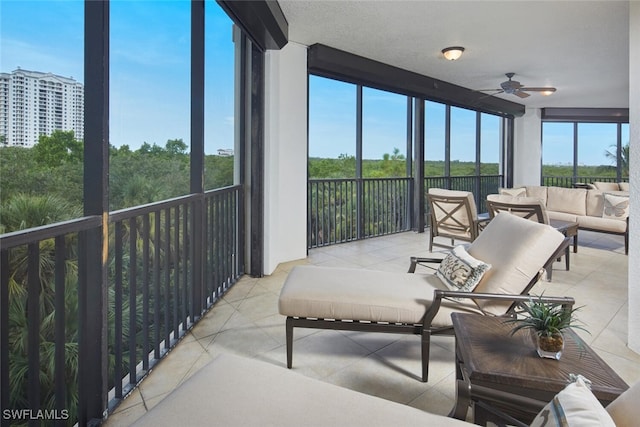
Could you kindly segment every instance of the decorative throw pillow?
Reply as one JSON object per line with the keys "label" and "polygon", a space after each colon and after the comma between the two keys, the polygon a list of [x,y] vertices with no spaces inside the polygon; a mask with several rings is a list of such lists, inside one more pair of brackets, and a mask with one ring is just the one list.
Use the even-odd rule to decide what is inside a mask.
{"label": "decorative throw pillow", "polygon": [[472,257],[466,250],[464,246],[460,245],[455,247],[442,261],[435,275],[451,290],[456,291],[472,292],[479,283],[485,272],[491,268],[491,265],[478,260]]}
{"label": "decorative throw pillow", "polygon": [[603,193],[604,204],[603,213],[602,217],[611,219],[626,220],[629,215],[629,197],[617,195],[609,193]]}
{"label": "decorative throw pillow", "polygon": [[589,427],[593,426],[604,427],[615,427],[615,423],[585,383],[582,377],[578,376],[575,382],[568,385],[560,392],[543,408],[530,425],[532,427]]}
{"label": "decorative throw pillow", "polygon": [[515,197],[522,197],[526,196],[526,188],[522,187],[520,188],[500,188],[499,190],[499,194],[504,195],[509,195]]}

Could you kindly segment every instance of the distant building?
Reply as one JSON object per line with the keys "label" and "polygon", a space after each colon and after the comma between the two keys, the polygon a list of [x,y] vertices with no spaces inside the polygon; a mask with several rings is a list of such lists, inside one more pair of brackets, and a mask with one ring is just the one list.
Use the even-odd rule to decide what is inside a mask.
{"label": "distant building", "polygon": [[50,135],[56,130],[66,131],[73,130],[76,138],[81,141],[84,136],[84,88],[82,84],[71,78],[64,77],[49,73],[24,70],[19,68],[11,73],[0,73],[0,136],[7,145],[31,147],[37,143],[40,135]]}
{"label": "distant building", "polygon": [[217,152],[218,152],[218,156],[226,157],[233,156],[234,154],[234,150],[232,149],[218,149]]}

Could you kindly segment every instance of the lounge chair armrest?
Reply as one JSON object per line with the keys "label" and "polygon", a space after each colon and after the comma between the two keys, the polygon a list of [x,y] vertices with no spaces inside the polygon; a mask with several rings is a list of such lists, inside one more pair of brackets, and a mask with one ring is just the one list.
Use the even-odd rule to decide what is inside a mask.
{"label": "lounge chair armrest", "polygon": [[[532,295],[521,295],[484,293],[466,292],[436,289],[434,292],[434,297],[431,305],[424,316],[424,325],[429,325],[437,313],[441,305],[442,300],[447,298],[468,299],[476,300],[480,299],[487,300],[495,300],[513,302],[511,306],[505,313],[505,315],[513,314],[513,310],[519,303],[532,301]],[[572,307],[575,303],[574,297],[564,297],[542,296],[540,301],[548,303],[559,304],[566,308]],[[535,297],[537,301],[539,297]]]}
{"label": "lounge chair armrest", "polygon": [[414,257],[410,257],[410,265],[408,273],[414,273],[418,264],[419,265],[432,269],[436,269],[433,267],[426,264],[440,264],[444,258],[436,258]]}

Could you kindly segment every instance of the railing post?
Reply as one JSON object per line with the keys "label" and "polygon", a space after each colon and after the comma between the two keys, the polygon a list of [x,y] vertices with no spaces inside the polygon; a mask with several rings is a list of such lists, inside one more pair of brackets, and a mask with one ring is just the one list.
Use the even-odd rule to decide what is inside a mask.
{"label": "railing post", "polygon": [[85,0],[84,35],[85,39],[84,58],[85,92],[84,147],[84,216],[100,216],[101,225],[79,233],[78,278],[78,305],[79,321],[78,344],[78,425],[99,425],[106,414],[108,377],[107,370],[107,288],[108,196],[109,130],[109,14],[110,4],[108,0],[100,2]]}

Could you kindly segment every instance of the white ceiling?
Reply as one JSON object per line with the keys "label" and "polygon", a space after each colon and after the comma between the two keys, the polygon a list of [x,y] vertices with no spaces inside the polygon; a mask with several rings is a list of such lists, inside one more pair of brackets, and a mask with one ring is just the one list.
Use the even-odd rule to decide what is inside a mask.
{"label": "white ceiling", "polygon": [[[531,107],[580,107],[629,108],[629,1],[486,1],[380,0],[354,1],[278,0],[289,25],[289,40],[306,45],[319,43],[475,90],[499,87],[507,72],[516,72],[514,79],[527,86],[555,86],[558,92],[550,96],[533,93],[525,99],[503,94],[498,96]],[[449,46],[463,46],[466,50],[458,61],[448,61],[443,58],[441,50]]]}

